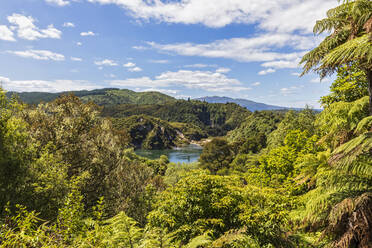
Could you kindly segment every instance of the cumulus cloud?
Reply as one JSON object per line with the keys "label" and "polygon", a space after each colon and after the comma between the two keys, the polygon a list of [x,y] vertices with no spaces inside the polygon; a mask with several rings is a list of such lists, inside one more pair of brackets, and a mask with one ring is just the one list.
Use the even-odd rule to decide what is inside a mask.
{"label": "cumulus cloud", "polygon": [[59,92],[66,91],[87,90],[91,90],[96,89],[101,87],[97,85],[85,80],[53,80],[49,81],[45,80],[11,80],[5,77],[0,77],[0,80],[3,84],[4,89],[9,91],[26,92],[38,91],[43,92]]}
{"label": "cumulus cloud", "polygon": [[202,68],[213,67],[217,67],[217,65],[213,64],[202,64],[198,63],[200,64],[194,64],[186,65],[183,67],[188,68]]}
{"label": "cumulus cloud", "polygon": [[[160,51],[175,53],[179,55],[190,56],[197,56],[213,58],[224,58],[236,60],[242,62],[260,62],[279,60],[294,60],[300,57],[304,54],[304,49],[309,49],[315,46],[316,44],[313,37],[285,34],[269,34],[271,33],[249,38],[235,38],[215,41],[210,43],[202,44],[187,43],[165,44],[160,44],[153,42],[147,42],[151,47]],[[280,51],[284,48],[293,49],[295,51],[285,53]]]}
{"label": "cumulus cloud", "polygon": [[179,90],[166,89],[154,88],[148,88],[146,89],[140,89],[137,91],[148,92],[159,92],[169,95],[175,95],[179,93]]}
{"label": "cumulus cloud", "polygon": [[331,79],[329,78],[322,78],[324,79],[318,78],[314,78],[309,81],[312,83],[320,83],[324,82],[322,83],[331,82]]}
{"label": "cumulus cloud", "polygon": [[276,70],[272,68],[268,68],[270,69],[263,70],[258,72],[258,75],[265,75],[276,72]]}
{"label": "cumulus cloud", "polygon": [[91,31],[86,31],[88,32],[81,32],[80,35],[83,36],[96,36],[97,34]]}
{"label": "cumulus cloud", "polygon": [[18,51],[7,51],[7,53],[13,54],[20,57],[28,58],[32,58],[38,60],[48,60],[61,61],[65,60],[65,56],[61,54],[55,53],[51,51],[45,50],[34,50],[30,49],[32,50]]}
{"label": "cumulus cloud", "polygon": [[14,13],[13,15],[7,17],[8,20],[11,25],[12,29],[16,30],[17,34],[18,37],[23,39],[30,40],[36,40],[42,38],[46,38],[59,39],[61,38],[62,32],[54,27],[52,24],[48,25],[46,29],[41,29],[39,28],[34,24],[35,20],[30,16],[26,16],[19,14]]}
{"label": "cumulus cloud", "polygon": [[[171,53],[186,56],[199,56],[203,57],[232,59],[242,62],[269,62],[273,65],[271,69],[297,68],[296,61],[304,52],[316,46],[319,41],[311,35],[315,21],[326,16],[327,10],[338,5],[338,0],[252,0],[248,1],[240,0],[220,0],[216,1],[206,0],[183,0],[179,1],[141,0],[85,0],[93,3],[106,4],[115,4],[129,11],[131,15],[138,19],[149,20],[153,19],[161,22],[191,24],[201,24],[209,27],[218,28],[234,23],[239,23],[255,25],[261,34],[254,37],[219,40],[204,44],[186,43],[164,44],[149,42],[148,47],[142,46],[136,46],[132,48],[141,50],[153,48],[161,52]],[[263,67],[269,67],[267,63]]]}
{"label": "cumulus cloud", "polygon": [[222,67],[220,68],[219,68],[215,71],[218,73],[227,73],[231,71],[231,69],[230,68],[226,68]]}
{"label": "cumulus cloud", "polygon": [[290,87],[281,88],[280,90],[280,93],[285,96],[294,94],[298,92],[302,87],[294,86],[292,86]]}
{"label": "cumulus cloud", "polygon": [[47,1],[47,3],[55,5],[60,6],[62,7],[70,4],[70,2],[66,0],[45,0],[46,3]]}
{"label": "cumulus cloud", "polygon": [[70,22],[69,22],[65,22],[63,25],[63,27],[72,27],[70,28],[75,27],[75,24]]}
{"label": "cumulus cloud", "polygon": [[116,78],[116,75],[114,74],[105,74],[104,76],[108,78]]}
{"label": "cumulus cloud", "polygon": [[150,63],[161,64],[166,64],[170,62],[169,60],[149,60]]}
{"label": "cumulus cloud", "polygon": [[109,59],[105,59],[101,61],[97,61],[93,62],[96,64],[94,65],[103,66],[118,66],[118,64],[114,61]]}
{"label": "cumulus cloud", "polygon": [[206,26],[216,28],[225,26],[234,23],[244,23],[246,24],[259,23],[260,28],[268,30],[273,30],[285,32],[300,31],[310,33],[316,20],[325,17],[325,14],[328,9],[337,5],[337,0],[278,0],[274,1],[270,0],[252,0],[248,1],[240,0],[220,0],[216,1],[206,0],[161,1],[135,0],[87,0],[88,2],[104,4],[115,4],[127,10],[136,18],[145,20],[154,19],[163,22],[172,23],[195,24],[202,24]]}
{"label": "cumulus cloud", "polygon": [[0,25],[0,40],[11,41],[15,41],[14,34],[8,27],[4,25]]}
{"label": "cumulus cloud", "polygon": [[136,65],[136,64],[131,62],[127,62],[129,63],[123,64],[123,67],[127,67],[128,68],[137,66]]}
{"label": "cumulus cloud", "polygon": [[132,48],[136,50],[147,50],[148,48],[149,47],[141,46],[133,46]]}
{"label": "cumulus cloud", "polygon": [[156,88],[175,87],[184,87],[188,89],[198,89],[205,90],[211,92],[238,92],[250,90],[251,88],[244,86],[239,80],[227,77],[226,75],[221,73],[210,71],[198,71],[184,70],[180,70],[175,72],[168,71],[161,74],[152,79],[148,77],[132,78],[127,79],[123,80],[113,80],[108,82],[113,86],[126,87]]}
{"label": "cumulus cloud", "polygon": [[266,62],[262,64],[260,65],[264,67],[269,67],[278,69],[289,68],[299,68],[300,66],[300,56],[292,60],[278,60]]}
{"label": "cumulus cloud", "polygon": [[251,86],[258,86],[262,84],[259,82],[255,82],[251,84],[253,85]]}
{"label": "cumulus cloud", "polygon": [[82,46],[82,42],[76,42],[77,47],[78,46]]}
{"label": "cumulus cloud", "polygon": [[82,60],[82,58],[76,57],[71,57],[70,59],[73,61],[81,62]]}
{"label": "cumulus cloud", "polygon": [[123,64],[123,67],[128,68],[128,71],[133,72],[138,72],[142,71],[142,68],[141,68],[137,66],[136,65],[136,64],[132,62],[127,62],[129,63]]}
{"label": "cumulus cloud", "polygon": [[134,67],[128,68],[128,71],[133,72],[138,72],[142,71],[142,68],[139,67],[138,66]]}

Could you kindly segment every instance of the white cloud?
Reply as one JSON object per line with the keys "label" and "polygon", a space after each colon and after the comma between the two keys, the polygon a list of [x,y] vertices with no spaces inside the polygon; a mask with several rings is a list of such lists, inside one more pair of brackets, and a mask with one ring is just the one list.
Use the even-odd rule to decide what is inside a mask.
{"label": "white cloud", "polygon": [[81,62],[82,60],[82,58],[76,57],[72,57],[70,58],[72,61],[76,61]]}
{"label": "white cloud", "polygon": [[15,41],[14,34],[8,27],[4,25],[0,25],[0,40],[11,41]]}
{"label": "white cloud", "polygon": [[[304,54],[304,49],[309,49],[315,46],[316,42],[312,36],[304,36],[289,34],[275,34],[269,33],[250,38],[235,38],[215,41],[210,43],[202,44],[187,43],[165,44],[158,44],[154,42],[147,42],[150,46],[161,51],[175,53],[179,55],[190,56],[197,56],[215,58],[224,58],[231,59],[243,62],[261,62],[277,60],[293,60],[298,58]],[[300,51],[285,52],[280,51],[284,48],[292,49]]]}
{"label": "white cloud", "polygon": [[87,90],[91,90],[96,89],[101,87],[97,85],[84,80],[53,80],[49,81],[45,80],[12,80],[5,78],[0,77],[0,81],[4,82],[3,83],[3,87],[8,91],[27,92],[37,91],[44,92],[60,92],[64,91]]}
{"label": "white cloud", "polygon": [[128,68],[137,66],[136,65],[136,64],[131,62],[127,62],[129,63],[123,64],[123,67],[127,67]]}
{"label": "white cloud", "polygon": [[45,2],[59,6],[61,6],[62,7],[70,4],[70,2],[66,0],[45,0]]}
{"label": "white cloud", "polygon": [[339,4],[337,0],[290,0],[292,1],[280,0],[281,4],[280,9],[274,10],[260,23],[260,27],[265,30],[283,32],[292,32],[298,30],[304,33],[312,33],[313,28],[315,21],[326,17],[326,12],[331,8],[335,7]]}
{"label": "white cloud", "polygon": [[282,88],[280,89],[280,93],[285,96],[290,95],[297,93],[300,88],[300,87],[295,86],[291,86],[291,87]]}
{"label": "white cloud", "polygon": [[20,38],[30,40],[36,40],[42,38],[47,38],[60,39],[62,34],[62,32],[54,27],[52,24],[48,25],[46,29],[41,29],[35,26],[34,22],[36,21],[30,16],[25,16],[20,14],[16,14],[16,13],[11,16],[7,17],[8,21],[13,25],[12,28],[17,31],[17,36]]}
{"label": "white cloud", "polygon": [[291,75],[296,76],[298,76],[298,78],[301,74],[302,73],[294,72],[292,73],[291,74]]}
{"label": "white cloud", "polygon": [[252,88],[244,86],[238,79],[229,78],[224,74],[211,71],[200,71],[181,70],[174,72],[169,71],[161,74],[152,79],[148,77],[135,78],[131,78],[123,80],[113,80],[108,82],[113,86],[126,87],[156,88],[172,87],[184,87],[188,89],[198,89],[205,90],[211,92],[238,92],[250,90]]}
{"label": "white cloud", "polygon": [[253,85],[251,86],[258,86],[262,84],[259,82],[255,82],[251,84]]}
{"label": "white cloud", "polygon": [[276,72],[276,70],[272,68],[268,68],[270,69],[263,70],[258,72],[258,75],[265,75]]}
{"label": "white cloud", "polygon": [[322,83],[331,82],[331,79],[329,78],[324,78],[322,79],[318,78],[314,78],[309,81],[312,83]]}
{"label": "white cloud", "polygon": [[69,22],[65,22],[63,25],[63,27],[72,27],[70,28],[75,27],[75,24],[70,22]]}
{"label": "white cloud", "polygon": [[136,66],[137,67],[134,67],[128,68],[128,71],[133,72],[139,72],[143,70],[141,68]]}
{"label": "white cloud", "polygon": [[6,85],[4,84],[9,84],[11,80],[8,78],[0,76],[0,83]]}
{"label": "white cloud", "polygon": [[128,71],[133,72],[138,72],[142,71],[142,68],[141,68],[137,66],[136,65],[136,64],[132,62],[127,62],[129,63],[123,64],[123,68],[124,67],[128,68]]}
{"label": "white cloud", "polygon": [[88,32],[81,32],[80,35],[83,36],[96,36],[97,34],[91,31],[86,31]]}
{"label": "white cloud", "polygon": [[147,92],[151,92],[156,91],[154,92],[159,92],[170,95],[175,95],[180,91],[176,90],[168,89],[152,88],[149,88],[145,89],[140,89],[137,91]]}
{"label": "white cloud", "polygon": [[116,78],[116,75],[114,74],[106,74],[103,76],[110,78]]}
{"label": "white cloud", "polygon": [[46,50],[27,50],[25,51],[7,51],[8,53],[16,55],[21,57],[28,58],[32,58],[38,60],[48,60],[61,61],[65,60],[65,56],[61,54],[56,53]]}
{"label": "white cloud", "polygon": [[78,46],[82,46],[82,43],[80,42],[76,42],[77,47]]}
{"label": "white cloud", "polygon": [[133,46],[132,48],[136,50],[147,50],[148,48],[149,47],[141,46]]}
{"label": "white cloud", "polygon": [[231,71],[231,69],[230,68],[226,68],[222,67],[220,68],[219,68],[215,71],[218,73],[227,73]]}
{"label": "white cloud", "polygon": [[169,60],[149,60],[150,63],[162,64],[166,64],[170,62]]}
{"label": "white cloud", "polygon": [[95,61],[94,63],[99,66],[118,66],[118,65],[115,61],[107,59],[105,59],[101,61]]}
{"label": "white cloud", "polygon": [[234,23],[243,23],[247,24],[258,23],[261,29],[289,32],[296,30],[304,32],[311,32],[316,20],[326,16],[325,14],[328,9],[337,5],[337,0],[251,0],[247,1],[241,0],[220,0],[216,1],[206,0],[161,1],[159,0],[150,1],[146,0],[86,0],[89,2],[104,4],[115,4],[128,10],[136,18],[145,20],[154,19],[163,22],[172,23],[195,24],[202,24],[209,27],[222,27]]}
{"label": "white cloud", "polygon": [[300,57],[299,57],[292,60],[278,60],[274,61],[266,62],[260,65],[264,67],[269,67],[278,69],[289,68],[297,68],[301,67],[299,63],[300,63]]}
{"label": "white cloud", "polygon": [[217,65],[213,64],[192,64],[190,65],[186,65],[183,67],[188,68],[202,68],[213,67],[217,67]]}

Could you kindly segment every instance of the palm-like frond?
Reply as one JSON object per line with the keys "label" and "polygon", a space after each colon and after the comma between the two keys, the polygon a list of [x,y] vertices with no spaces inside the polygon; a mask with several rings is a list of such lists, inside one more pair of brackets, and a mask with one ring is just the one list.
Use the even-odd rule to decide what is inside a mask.
{"label": "palm-like frond", "polygon": [[371,64],[372,60],[372,47],[371,43],[372,33],[372,1],[366,0],[356,0],[352,1],[346,1],[338,7],[332,9],[327,12],[327,18],[317,21],[313,31],[316,35],[325,32],[333,32],[319,44],[320,45],[302,57],[301,64],[305,63],[303,69],[303,75],[313,69],[323,77],[330,74],[334,73],[337,68],[344,64],[356,61],[360,62],[360,67],[369,70],[372,68]]}
{"label": "palm-like frond", "polygon": [[366,117],[359,122],[354,132],[354,133],[359,134],[366,132],[370,130],[372,131],[372,116],[367,116],[369,117]]}
{"label": "palm-like frond", "polygon": [[[304,70],[302,74],[302,75],[308,72],[313,68],[317,69],[321,63],[322,59],[326,56],[327,53],[348,40],[349,35],[350,31],[349,29],[345,27],[345,28],[341,29],[325,38],[318,46],[311,51],[306,54],[302,57],[301,64],[305,63],[303,69]],[[325,77],[325,75],[329,74],[334,71],[334,69],[330,69],[328,73],[323,73]]]}
{"label": "palm-like frond", "polygon": [[334,151],[329,161],[333,165],[339,168],[341,167],[346,171],[356,174],[360,175],[372,181],[372,131],[361,135],[354,139],[341,146]]}
{"label": "palm-like frond", "polygon": [[366,34],[362,36],[348,41],[343,44],[338,46],[324,56],[324,57],[321,61],[322,65],[315,70],[321,72],[322,76],[326,70],[336,70],[340,65],[349,63],[355,61],[360,61],[360,66],[368,69],[372,67],[372,44],[369,40],[369,36]]}

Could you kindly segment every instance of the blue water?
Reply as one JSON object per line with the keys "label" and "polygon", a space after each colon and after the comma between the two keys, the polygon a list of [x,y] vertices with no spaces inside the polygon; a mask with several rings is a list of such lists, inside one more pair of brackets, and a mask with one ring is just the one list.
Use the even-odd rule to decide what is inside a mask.
{"label": "blue water", "polygon": [[134,151],[137,155],[151,159],[156,159],[160,158],[161,155],[166,155],[168,158],[170,162],[177,163],[188,163],[195,162],[199,159],[200,155],[202,152],[202,147],[201,147],[197,145],[191,144],[189,145],[184,147],[180,147],[175,149],[153,150],[149,150],[139,149]]}

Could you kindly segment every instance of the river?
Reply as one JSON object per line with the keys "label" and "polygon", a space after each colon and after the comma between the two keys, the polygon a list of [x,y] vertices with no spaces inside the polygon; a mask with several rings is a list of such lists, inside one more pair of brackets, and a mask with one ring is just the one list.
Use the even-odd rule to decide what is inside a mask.
{"label": "river", "polygon": [[151,159],[157,159],[162,155],[166,155],[169,159],[170,162],[177,163],[188,163],[195,162],[199,159],[200,155],[202,152],[202,147],[194,144],[190,144],[190,145],[183,147],[179,147],[174,149],[154,150],[149,150],[139,149],[134,151],[137,155]]}

